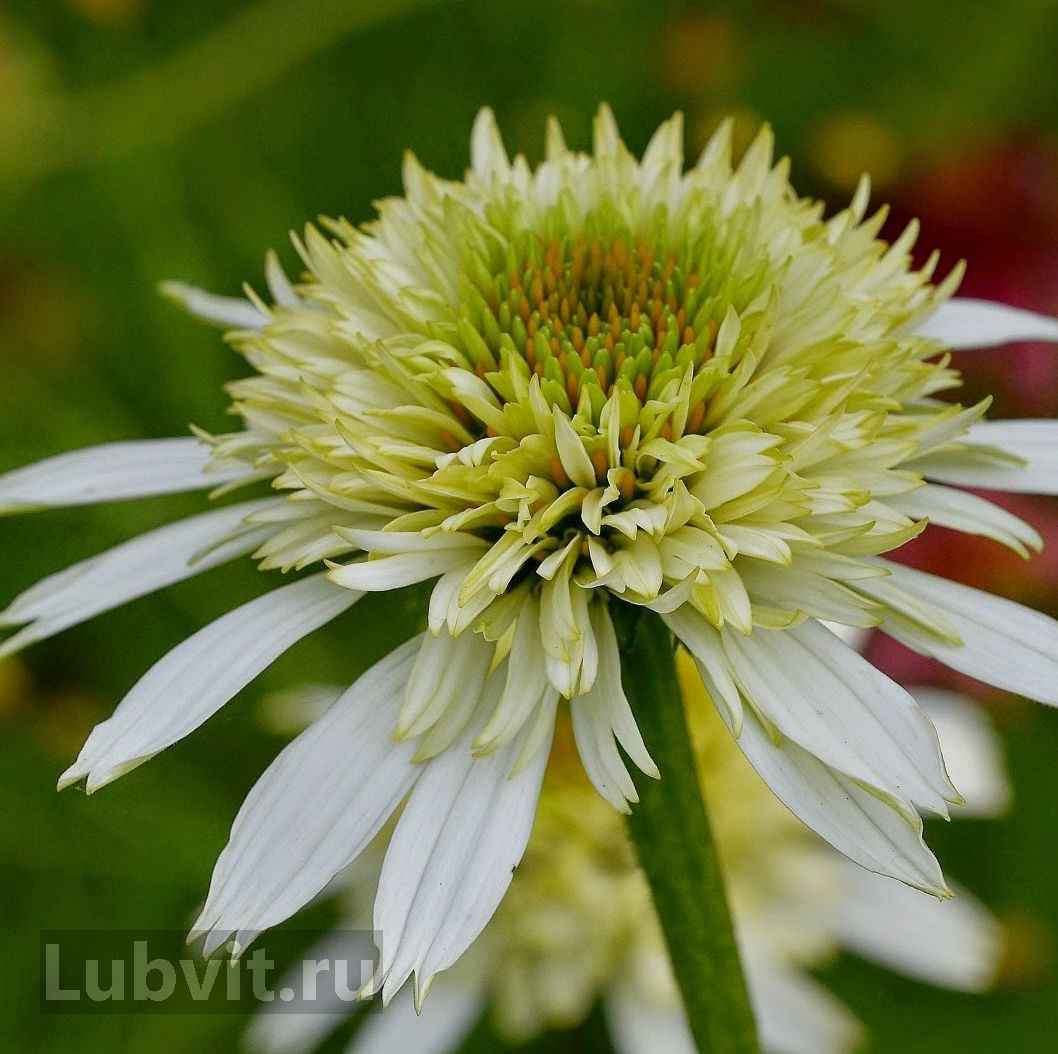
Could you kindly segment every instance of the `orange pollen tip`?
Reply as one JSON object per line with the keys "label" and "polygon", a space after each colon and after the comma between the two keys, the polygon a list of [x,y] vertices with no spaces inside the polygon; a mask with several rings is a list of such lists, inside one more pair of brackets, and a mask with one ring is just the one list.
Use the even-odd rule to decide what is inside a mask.
{"label": "orange pollen tip", "polygon": [[596,478],[601,482],[605,479],[608,468],[608,460],[606,452],[600,448],[595,450],[591,456],[591,460],[595,471]]}
{"label": "orange pollen tip", "polygon": [[569,487],[570,480],[564,469],[560,460],[556,455],[552,455],[550,459],[549,465],[551,476],[556,485],[562,488]]}

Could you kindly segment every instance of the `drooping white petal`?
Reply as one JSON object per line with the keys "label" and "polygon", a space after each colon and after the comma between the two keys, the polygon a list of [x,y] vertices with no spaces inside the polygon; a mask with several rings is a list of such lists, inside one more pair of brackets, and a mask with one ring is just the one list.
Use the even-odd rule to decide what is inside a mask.
{"label": "drooping white petal", "polygon": [[818,983],[794,969],[775,961],[747,958],[745,963],[749,990],[757,1021],[762,1047],[772,1054],[850,1054],[859,1047],[863,1034],[862,1028],[849,1011]]}
{"label": "drooping white petal", "polygon": [[[928,478],[961,485],[1017,493],[1058,495],[1058,422],[1050,419],[987,420],[974,424],[965,437],[966,445],[939,450],[912,462],[907,466],[921,472]],[[995,455],[996,450],[1012,456],[1017,460]]]}
{"label": "drooping white petal", "polygon": [[677,999],[664,1001],[646,992],[639,991],[631,981],[622,979],[611,987],[604,1000],[603,1005],[610,1037],[617,1054],[643,1054],[648,1051],[652,1054],[694,1054],[698,1049],[694,1041],[685,1015]]}
{"label": "drooping white petal", "polygon": [[[880,561],[891,573],[890,579],[881,579],[935,609],[959,634],[961,645],[940,639],[906,619],[887,619],[884,631],[919,653],[931,656],[954,669],[992,685],[1050,705],[1058,705],[1058,621],[1012,601],[887,561]],[[857,585],[868,593],[874,586],[874,580]]]}
{"label": "drooping white petal", "polygon": [[940,306],[938,310],[917,329],[916,335],[940,341],[952,349],[985,348],[1020,341],[1058,341],[1058,320],[1041,314],[985,300],[970,298],[952,298]]}
{"label": "drooping white petal", "polygon": [[167,439],[124,441],[88,447],[58,455],[0,476],[0,515],[54,507],[73,506],[145,497],[213,487],[249,476],[253,470],[247,465],[217,468],[210,466],[211,448],[191,436]]}
{"label": "drooping white petal", "polygon": [[931,523],[964,532],[990,538],[1013,549],[1021,555],[1028,558],[1030,549],[1038,552],[1043,546],[1043,541],[1038,532],[1023,520],[984,498],[955,489],[934,484],[927,484],[908,493],[888,498],[886,504],[915,520],[928,518]]}
{"label": "drooping white petal", "polygon": [[780,567],[746,559],[740,563],[737,573],[732,570],[731,575],[735,581],[743,584],[755,601],[790,611],[800,611],[817,619],[832,621],[867,629],[877,625],[878,619],[872,605],[845,585],[826,576],[797,566]]}
{"label": "drooping white petal", "polygon": [[489,667],[492,647],[475,633],[466,632],[453,639],[445,630],[437,636],[425,635],[411,676],[408,683],[396,732],[403,737],[419,735],[433,726],[450,708],[461,707],[464,701],[468,704],[465,708],[467,720],[481,694]]}
{"label": "drooping white petal", "polygon": [[[557,575],[555,582],[547,584],[543,591],[543,604],[554,600],[554,590],[550,589],[551,585],[567,589],[574,624],[579,635],[568,643],[566,655],[560,659],[549,653],[546,658],[547,673],[551,684],[562,697],[569,699],[590,690],[596,680],[598,668],[598,643],[595,637],[590,611],[593,604],[590,591],[574,583],[567,583]],[[542,606],[541,632],[549,624]]]}
{"label": "drooping white petal", "polygon": [[370,934],[362,931],[337,930],[326,934],[303,954],[276,986],[278,991],[287,988],[298,994],[303,994],[303,962],[332,963],[330,970],[321,973],[313,993],[304,1000],[263,1004],[253,1015],[246,1033],[246,1048],[256,1054],[310,1054],[358,1008],[343,997],[334,981],[334,963],[345,962],[346,984],[355,992],[362,983],[360,971],[365,966],[369,974],[375,952]]}
{"label": "drooping white petal", "polygon": [[108,720],[96,725],[73,765],[59,778],[60,789],[86,777],[89,793],[129,771],[198,727],[298,640],[337,617],[363,595],[337,588],[322,573],[272,591],[245,604],[203,628],[167,654],[140,679]]}
{"label": "drooping white petal", "polygon": [[656,779],[660,775],[644,744],[621,684],[620,656],[615,631],[604,604],[594,604],[591,613],[592,626],[600,648],[598,676],[591,691],[570,701],[570,709],[576,746],[587,776],[601,796],[621,812],[629,812],[628,803],[639,801],[635,787],[616,745],[618,741],[637,766],[648,775]]}
{"label": "drooping white petal", "polygon": [[742,701],[723,650],[719,633],[696,611],[687,604],[674,611],[661,617],[692,655],[710,697],[733,735],[737,738],[741,731],[743,716]]}
{"label": "drooping white petal", "polygon": [[936,726],[947,768],[953,783],[964,797],[964,804],[956,808],[959,816],[994,817],[1002,815],[1008,808],[1012,794],[1000,741],[985,710],[970,699],[957,693],[940,689],[916,687],[911,692]]}
{"label": "drooping white petal", "polygon": [[193,928],[193,936],[206,935],[206,948],[220,946],[231,932],[251,934],[281,922],[302,907],[367,847],[410,790],[423,768],[412,763],[413,742],[395,742],[392,735],[396,712],[420,644],[415,637],[390,653],[363,674],[319,720],[290,743],[276,758],[252,788],[234,821],[228,843],[217,860],[205,906]]}
{"label": "drooping white petal", "polygon": [[725,629],[722,634],[725,653],[741,689],[762,715],[782,733],[832,768],[899,799],[905,799],[946,816],[947,802],[960,800],[946,774],[935,728],[911,696],[819,623],[809,620],[800,626],[785,630],[757,629],[748,639]]}
{"label": "drooping white petal", "polygon": [[629,803],[639,802],[639,796],[615,742],[611,720],[606,710],[608,702],[593,691],[570,702],[572,725],[579,756],[586,775],[599,794],[616,809],[624,814],[630,812]]}
{"label": "drooping white petal", "polygon": [[[402,815],[387,850],[375,904],[374,925],[381,942],[379,980],[387,1002],[415,972],[417,999],[422,1000],[434,975],[452,965],[480,933],[500,903],[528,842],[549,750],[551,729],[544,745],[518,773],[510,774],[522,746],[520,739],[484,758],[474,758],[470,751],[480,721],[476,721],[459,741],[427,765]],[[499,678],[494,677],[493,693],[498,692]]]}
{"label": "drooping white petal", "polygon": [[747,711],[742,733],[737,742],[758,773],[780,800],[804,823],[841,852],[866,869],[896,879],[936,896],[948,896],[938,863],[923,841],[921,822],[908,822],[907,809],[898,811],[854,781],[833,770],[789,740],[774,742],[751,711]]}
{"label": "drooping white petal", "polygon": [[199,319],[224,328],[258,330],[269,321],[268,316],[246,298],[214,294],[195,286],[179,281],[167,281],[160,284],[159,288],[162,293],[179,304],[193,316]]}
{"label": "drooping white petal", "polygon": [[508,659],[502,694],[473,743],[474,753],[484,755],[508,744],[517,736],[548,697],[556,692],[549,683],[546,658],[540,639],[540,601],[534,596],[529,596],[524,601],[518,616],[510,655]]}
{"label": "drooping white petal", "polygon": [[985,989],[996,974],[1002,943],[1000,928],[994,917],[967,892],[957,888],[953,900],[941,902],[920,892],[846,865],[841,872],[843,895],[832,900],[828,922],[843,945],[859,955],[918,980],[953,989],[973,992]]}
{"label": "drooping white petal", "polygon": [[408,989],[399,993],[383,1012],[369,1013],[346,1050],[347,1054],[449,1054],[460,1049],[462,1042],[471,1031],[483,1012],[484,1000],[482,991],[461,983],[460,979],[439,981],[434,985],[421,1013],[417,1013],[412,994]]}
{"label": "drooping white petal", "polygon": [[250,514],[283,499],[267,499],[210,511],[147,533],[41,580],[14,600],[0,616],[0,625],[29,624],[0,645],[0,658],[118,606],[253,551],[276,529],[270,526],[248,527],[243,521]]}

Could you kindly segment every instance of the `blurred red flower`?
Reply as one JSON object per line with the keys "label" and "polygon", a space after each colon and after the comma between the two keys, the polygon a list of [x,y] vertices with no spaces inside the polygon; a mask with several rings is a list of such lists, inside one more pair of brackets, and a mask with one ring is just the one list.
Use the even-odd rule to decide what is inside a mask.
{"label": "blurred red flower", "polygon": [[[942,272],[964,257],[969,269],[959,295],[990,299],[1058,316],[1058,144],[1038,139],[1020,139],[943,158],[898,189],[888,230],[892,237],[915,215],[923,223],[918,251],[921,261],[935,248],[942,252]],[[992,541],[935,527],[894,555],[901,562],[1047,610],[1058,611],[1058,503],[1053,498],[988,493],[987,497],[1034,525],[1045,540],[1044,553],[1027,561]],[[1058,416],[1058,355],[1052,345],[1027,343],[996,350],[961,352],[952,357],[966,380],[959,400],[968,403],[993,393],[992,417]],[[997,693],[912,652],[879,633],[868,644],[868,658],[903,684],[934,684],[970,690],[981,697]]]}

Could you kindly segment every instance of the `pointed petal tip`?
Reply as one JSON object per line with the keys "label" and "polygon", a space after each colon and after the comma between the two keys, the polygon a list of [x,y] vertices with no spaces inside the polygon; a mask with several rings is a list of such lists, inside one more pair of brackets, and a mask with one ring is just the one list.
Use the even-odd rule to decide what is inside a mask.
{"label": "pointed petal tip", "polygon": [[161,296],[182,306],[186,305],[190,288],[186,283],[174,280],[161,280],[156,285],[156,290]]}
{"label": "pointed petal tip", "polygon": [[[356,1001],[366,1001],[374,999],[384,985],[385,977],[381,970],[380,966],[355,994]],[[385,1006],[386,1001],[384,996],[383,1002]]]}
{"label": "pointed petal tip", "polygon": [[953,784],[954,797],[947,799],[950,804],[957,807],[963,807],[967,805],[967,799]]}
{"label": "pointed petal tip", "polygon": [[57,778],[56,790],[60,792],[78,783],[86,774],[75,762]]}
{"label": "pointed petal tip", "polygon": [[424,980],[417,970],[414,975],[414,996],[413,1001],[416,1014],[421,1016],[424,1003],[434,981],[435,974],[430,974]]}
{"label": "pointed petal tip", "polygon": [[50,506],[43,504],[20,501],[16,498],[0,499],[0,517],[5,517],[24,514],[44,510]]}
{"label": "pointed petal tip", "polygon": [[85,785],[86,794],[90,796],[139,766],[149,759],[149,755],[126,759],[118,764],[105,764],[97,763],[83,770],[86,776]]}
{"label": "pointed petal tip", "polygon": [[400,743],[414,737],[417,733],[413,723],[399,721],[392,732],[392,741],[395,743]]}
{"label": "pointed petal tip", "polygon": [[89,797],[118,777],[119,773],[110,771],[94,769],[87,772],[85,783],[85,792]]}

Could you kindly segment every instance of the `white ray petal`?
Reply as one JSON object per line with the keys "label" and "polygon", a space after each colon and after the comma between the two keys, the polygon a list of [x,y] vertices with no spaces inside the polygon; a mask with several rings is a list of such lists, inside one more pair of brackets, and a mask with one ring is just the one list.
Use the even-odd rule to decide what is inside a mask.
{"label": "white ray petal", "polygon": [[445,630],[437,636],[426,634],[407,687],[397,726],[397,734],[403,737],[419,735],[435,725],[450,708],[462,708],[464,700],[480,698],[491,660],[492,647],[475,633],[467,632],[454,639]]}
{"label": "white ray petal", "polygon": [[604,1000],[603,1007],[610,1037],[617,1054],[643,1054],[648,1051],[652,1054],[694,1054],[698,1050],[678,1000],[664,1001],[639,991],[631,981],[623,980],[611,987]]}
{"label": "white ray petal", "polygon": [[337,588],[320,574],[272,591],[245,604],[203,628],[167,654],[143,676],[108,719],[94,728],[74,764],[59,778],[59,789],[86,778],[89,793],[117,778],[190,733],[211,716],[293,644],[342,613],[359,599],[361,594]]}
{"label": "white ray petal", "polygon": [[400,700],[421,641],[413,637],[366,671],[320,719],[290,743],[275,759],[248,794],[234,822],[228,842],[217,861],[205,905],[191,932],[194,937],[206,934],[207,944],[220,944],[230,932],[254,933],[283,921],[307,903],[367,847],[409,791],[424,768],[412,763],[413,743],[393,741],[392,730]]}
{"label": "white ray petal", "polygon": [[740,735],[743,719],[743,711],[741,698],[724,654],[719,633],[696,611],[687,604],[669,614],[663,614],[664,621],[692,655],[709,695],[725,723],[736,738]]}
{"label": "white ray petal", "polygon": [[591,611],[592,627],[599,645],[599,667],[597,679],[589,693],[570,700],[570,709],[575,740],[587,776],[601,796],[621,812],[629,812],[628,803],[638,802],[639,798],[616,743],[620,743],[633,762],[648,776],[659,778],[659,772],[643,741],[621,683],[620,655],[615,631],[604,604],[594,604]]}
{"label": "white ray petal", "polygon": [[782,567],[751,560],[743,560],[740,564],[737,572],[731,571],[734,580],[743,584],[754,600],[786,610],[801,611],[815,618],[868,629],[878,624],[878,618],[871,604],[844,584],[819,573],[796,566]]}
{"label": "white ray petal", "polygon": [[586,775],[598,793],[618,811],[626,814],[630,812],[629,803],[637,803],[640,798],[616,745],[611,719],[607,711],[609,701],[600,697],[599,693],[594,691],[571,700],[570,705],[573,731],[578,753]]}
{"label": "white ray petal", "polygon": [[779,963],[746,959],[747,980],[763,1047],[771,1054],[849,1054],[860,1047],[863,1036],[863,1029],[848,1010],[816,981],[792,968]]}
{"label": "white ray petal", "polygon": [[403,812],[387,851],[375,903],[375,928],[381,940],[380,979],[387,1002],[414,971],[418,999],[422,999],[434,975],[452,965],[480,933],[500,903],[528,842],[549,750],[551,728],[546,743],[517,774],[510,774],[521,748],[521,738],[485,758],[473,758],[469,748],[480,722],[475,722],[460,741],[428,763]]}
{"label": "white ray petal", "polygon": [[937,340],[954,349],[992,347],[1016,341],[1058,341],[1058,320],[1044,315],[985,300],[969,298],[952,298],[941,305],[933,315],[917,328],[916,335]]}
{"label": "white ray petal", "polygon": [[614,722],[614,734],[623,750],[642,772],[654,779],[660,778],[659,769],[647,750],[624,692],[621,674],[621,658],[616,632],[607,612],[603,611],[604,619],[598,612],[592,616],[598,620],[595,629],[599,645],[599,679],[601,683],[599,691],[608,694],[614,701],[611,711]]}
{"label": "white ray petal", "polygon": [[212,450],[198,439],[192,436],[155,440],[131,440],[88,447],[58,455],[0,476],[0,515],[54,507],[74,506],[210,488],[250,476],[253,470],[247,465],[219,468],[209,465]]}
{"label": "white ray petal", "polygon": [[246,298],[214,294],[195,286],[179,281],[165,281],[158,286],[162,294],[173,300],[198,319],[223,328],[258,330],[269,321],[268,316]]}
{"label": "white ray petal", "polygon": [[828,767],[791,741],[774,742],[751,711],[747,711],[742,734],[737,742],[752,765],[778,798],[803,822],[842,853],[867,870],[892,877],[941,898],[948,895],[938,863],[923,841],[921,822],[908,823],[905,809],[898,811],[860,785]]}
{"label": "white ray petal", "polygon": [[[962,644],[941,640],[905,619],[888,619],[883,630],[917,652],[934,657],[951,668],[992,685],[1050,705],[1058,705],[1058,623],[1050,617],[1009,600],[888,561],[880,561],[891,573],[890,578],[882,580],[936,610],[961,638]],[[873,581],[856,584],[867,593],[875,586]]]}
{"label": "white ray petal", "polygon": [[369,591],[385,591],[413,584],[437,577],[447,572],[473,563],[480,554],[480,548],[443,549],[400,554],[335,566],[327,574],[331,581],[347,589]]}
{"label": "white ray petal", "polygon": [[540,603],[534,595],[525,598],[518,616],[502,694],[471,746],[477,755],[485,755],[510,743],[521,731],[547,697],[555,692],[549,684],[546,657],[540,639]]}
{"label": "white ray petal", "polygon": [[[987,420],[973,425],[965,437],[965,445],[940,450],[907,464],[929,478],[959,485],[1017,493],[1058,495],[1058,421],[1048,419]],[[1022,462],[1012,461],[996,455],[997,450],[1010,455]]]}
{"label": "white ray petal", "polygon": [[972,992],[984,990],[994,977],[1002,947],[1001,928],[988,911],[967,892],[957,888],[955,898],[942,902],[911,888],[846,865],[842,870],[843,895],[833,900],[828,921],[842,944],[859,955],[915,979],[956,990]]}
{"label": "white ray petal", "polygon": [[[256,1054],[310,1054],[357,1009],[328,981],[333,979],[333,965],[317,986],[311,1001],[264,1004],[253,1013],[246,1034],[246,1048]],[[347,983],[354,991],[358,986],[358,975],[353,968],[365,963],[368,973],[375,954],[374,945],[368,932],[340,930],[327,933],[301,956],[280,980],[277,989],[289,988],[300,995],[303,989],[303,963],[344,960],[347,964]]]}
{"label": "white ray petal", "polygon": [[1006,545],[1026,558],[1030,550],[1041,551],[1044,541],[1035,529],[1023,520],[997,505],[979,496],[936,484],[927,484],[908,493],[887,498],[886,504],[914,520],[927,518],[934,524],[963,532],[987,537]]}
{"label": "white ray petal", "polygon": [[966,801],[956,809],[959,816],[994,817],[1002,815],[1010,805],[1012,794],[1001,743],[984,708],[962,694],[940,689],[917,687],[912,689],[912,694],[927,713],[938,732],[946,765],[953,782]]}
{"label": "white ray petal", "polygon": [[346,1049],[346,1054],[449,1054],[459,1049],[463,1041],[473,1028],[485,1008],[482,990],[454,981],[437,981],[420,1015],[416,1010],[411,992],[407,990],[398,994],[383,1012],[369,1014]]}
{"label": "white ray petal", "polygon": [[819,623],[810,620],[795,628],[776,631],[757,629],[748,639],[726,630],[722,633],[724,650],[735,677],[746,696],[777,730],[832,768],[899,799],[906,799],[945,816],[948,802],[960,800],[946,773],[935,728],[911,696]]}
{"label": "white ray petal", "polygon": [[37,642],[113,608],[251,552],[276,530],[273,526],[247,527],[243,520],[252,513],[285,500],[267,499],[210,511],[147,533],[47,577],[17,597],[0,616],[0,625],[29,624],[0,645],[0,658],[32,643]]}

